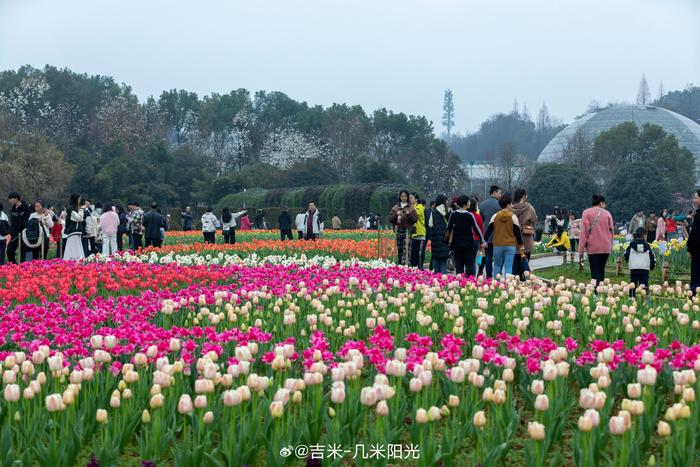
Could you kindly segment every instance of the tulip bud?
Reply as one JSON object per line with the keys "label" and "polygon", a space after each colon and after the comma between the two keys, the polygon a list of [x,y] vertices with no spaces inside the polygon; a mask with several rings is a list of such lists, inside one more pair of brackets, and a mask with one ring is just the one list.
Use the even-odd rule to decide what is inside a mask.
{"label": "tulip bud", "polygon": [[484,427],[486,425],[487,421],[485,413],[483,410],[480,410],[475,413],[473,417],[473,423],[475,427],[480,429]]}
{"label": "tulip bud", "polygon": [[528,422],[528,433],[531,439],[536,441],[540,441],[544,439],[545,435],[545,426],[538,422]]}
{"label": "tulip bud", "polygon": [[539,394],[536,398],[534,406],[536,410],[541,411],[543,412],[547,410],[549,406],[549,401],[547,395],[543,394]]}
{"label": "tulip bud", "polygon": [[141,420],[143,424],[147,424],[150,423],[151,419],[151,417],[149,411],[146,409],[144,409],[142,413]]}
{"label": "tulip bud", "polygon": [[96,421],[101,424],[103,424],[107,423],[108,419],[108,414],[106,410],[104,409],[98,409],[96,412]]}
{"label": "tulip bud", "polygon": [[208,411],[204,414],[203,421],[204,423],[208,425],[212,424],[214,420],[214,415],[212,411]]}
{"label": "tulip bud", "polygon": [[416,413],[415,418],[417,424],[426,424],[428,421],[428,414],[425,409],[421,408],[419,408]]}
{"label": "tulip bud", "polygon": [[658,425],[657,432],[661,437],[666,437],[670,436],[671,432],[671,428],[669,424],[667,422],[663,421],[659,421]]}

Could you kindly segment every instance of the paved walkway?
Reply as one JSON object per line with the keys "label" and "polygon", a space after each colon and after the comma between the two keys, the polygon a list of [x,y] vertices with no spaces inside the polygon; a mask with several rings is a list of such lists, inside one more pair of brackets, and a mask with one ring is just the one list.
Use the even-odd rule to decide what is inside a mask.
{"label": "paved walkway", "polygon": [[[554,255],[552,256],[548,256],[536,258],[532,259],[529,263],[531,270],[541,269],[546,267],[559,266],[563,264],[563,256],[558,256]],[[576,254],[575,261],[578,261],[578,254]]]}

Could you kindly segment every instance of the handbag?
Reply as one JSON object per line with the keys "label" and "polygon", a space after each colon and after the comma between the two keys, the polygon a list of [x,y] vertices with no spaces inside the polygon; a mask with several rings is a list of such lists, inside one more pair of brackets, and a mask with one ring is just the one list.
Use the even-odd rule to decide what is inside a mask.
{"label": "handbag", "polygon": [[446,230],[448,229],[446,229],[443,236],[443,240],[445,244],[451,245],[453,241],[453,239],[454,229]]}
{"label": "handbag", "polygon": [[534,236],[535,234],[535,230],[533,226],[528,224],[527,224],[523,226],[522,230],[522,234],[526,236]]}

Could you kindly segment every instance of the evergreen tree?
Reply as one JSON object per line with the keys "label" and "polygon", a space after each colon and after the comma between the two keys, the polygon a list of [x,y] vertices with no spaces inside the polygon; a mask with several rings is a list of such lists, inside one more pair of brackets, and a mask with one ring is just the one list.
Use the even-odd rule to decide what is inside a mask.
{"label": "evergreen tree", "polygon": [[455,126],[454,119],[454,110],[453,93],[451,89],[444,90],[443,103],[443,111],[442,124],[446,129],[448,137],[451,135],[451,129]]}

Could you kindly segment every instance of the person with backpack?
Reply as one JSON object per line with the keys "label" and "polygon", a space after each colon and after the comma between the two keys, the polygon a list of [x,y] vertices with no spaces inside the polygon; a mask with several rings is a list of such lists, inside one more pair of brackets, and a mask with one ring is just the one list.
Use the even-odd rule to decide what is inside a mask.
{"label": "person with backpack", "polygon": [[11,207],[9,216],[10,226],[10,232],[9,230],[10,239],[7,245],[6,254],[9,262],[17,264],[16,254],[18,249],[20,253],[19,262],[25,261],[26,257],[26,248],[20,239],[21,233],[25,228],[31,212],[29,205],[22,199],[20,193],[16,192],[11,192],[8,196],[8,200]]}
{"label": "person with backpack", "polygon": [[53,223],[51,216],[45,208],[43,202],[35,202],[35,208],[28,219],[26,228],[22,232],[21,239],[27,250],[32,256],[32,260],[41,260],[48,255],[49,241],[49,233]]}
{"label": "person with backpack", "polygon": [[583,258],[584,252],[588,252],[591,279],[596,281],[596,286],[605,280],[605,266],[612,250],[614,231],[614,224],[612,216],[606,209],[606,205],[605,198],[600,195],[592,195],[592,206],[583,212],[581,218],[581,228],[579,242],[579,258]]}
{"label": "person with backpack", "polygon": [[655,255],[649,243],[645,240],[646,234],[645,227],[637,227],[634,233],[634,240],[630,243],[625,252],[624,257],[628,264],[630,271],[630,282],[636,286],[630,289],[629,293],[630,297],[635,297],[637,289],[642,285],[647,289],[649,285],[649,277],[650,271],[655,269],[656,261]]}
{"label": "person with backpack", "polygon": [[10,232],[10,226],[9,219],[3,210],[4,206],[0,202],[0,265],[5,265],[5,253],[6,249],[7,237]]}
{"label": "person with backpack", "polygon": [[72,193],[66,211],[66,222],[64,230],[65,245],[63,255],[63,260],[76,260],[85,258],[85,252],[83,247],[82,238],[85,231],[85,211],[80,199],[79,193]]}

